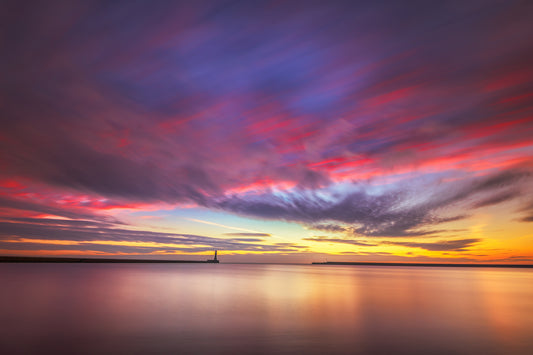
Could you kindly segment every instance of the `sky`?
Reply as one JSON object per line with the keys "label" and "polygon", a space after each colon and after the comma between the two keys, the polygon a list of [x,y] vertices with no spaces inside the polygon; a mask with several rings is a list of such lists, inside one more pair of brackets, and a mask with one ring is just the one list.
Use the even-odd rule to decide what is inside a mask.
{"label": "sky", "polygon": [[52,0],[48,1],[1,1],[0,15],[0,255],[114,257],[203,260],[218,249],[221,262],[404,261],[533,263],[533,72],[533,1],[439,1],[134,1]]}

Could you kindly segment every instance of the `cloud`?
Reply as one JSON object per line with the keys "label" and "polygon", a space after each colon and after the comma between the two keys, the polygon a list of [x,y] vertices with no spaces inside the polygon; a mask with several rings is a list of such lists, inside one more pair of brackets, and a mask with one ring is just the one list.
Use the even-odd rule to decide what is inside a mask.
{"label": "cloud", "polygon": [[[487,202],[490,204],[495,201],[503,202],[502,198],[506,201],[518,196],[518,192],[527,182],[532,173],[531,168],[521,165],[516,166],[511,166],[504,170],[500,170],[484,176],[471,178],[451,185],[452,188],[436,197],[429,205],[430,208],[439,208],[449,206],[471,199],[482,199],[475,204],[482,204],[478,207],[484,207],[482,203]],[[510,191],[501,191],[509,188],[513,189]]]}
{"label": "cloud", "polygon": [[144,253],[148,251],[153,252],[157,250],[170,250],[190,252],[206,251],[215,249],[229,251],[255,251],[270,252],[274,251],[283,252],[295,251],[307,247],[292,243],[285,243],[263,244],[259,238],[225,239],[189,234],[166,233],[149,231],[124,229],[119,226],[110,227],[106,224],[92,223],[67,223],[63,220],[53,220],[43,223],[38,219],[32,219],[31,223],[23,221],[0,222],[0,249],[7,249],[18,250],[27,248],[29,250],[73,250],[82,248],[87,250],[110,251],[120,252],[124,251]]}
{"label": "cloud", "polygon": [[121,222],[116,221],[112,223],[112,222],[92,220],[83,220],[61,219],[37,218],[17,217],[15,218],[3,218],[4,221],[19,223],[27,224],[40,225],[52,225],[56,226],[77,227],[83,228],[86,227],[111,227],[115,226]]}
{"label": "cloud", "polygon": [[269,237],[272,235],[268,233],[252,233],[244,232],[240,233],[240,232],[238,233],[225,233],[223,234],[229,236],[233,236],[252,237]]}
{"label": "cloud", "polygon": [[[395,192],[378,196],[370,195],[363,191],[355,191],[332,201],[312,192],[302,194],[294,193],[279,197],[275,195],[263,195],[251,198],[231,197],[218,202],[216,206],[224,210],[245,215],[269,219],[280,219],[308,224],[323,221],[335,221],[350,224],[358,224],[350,230],[355,234],[371,236],[409,236],[430,234],[430,231],[413,230],[427,224],[431,220],[430,211],[422,206],[416,206],[403,209],[394,209],[401,201],[401,192]],[[347,227],[335,227],[331,224],[323,224],[317,228],[322,228],[349,231]]]}
{"label": "cloud", "polygon": [[31,213],[44,214],[58,216],[67,218],[89,220],[107,220],[111,222],[118,223],[115,219],[107,216],[98,215],[92,211],[85,209],[79,209],[70,208],[50,203],[47,201],[39,201],[35,202],[29,199],[6,197],[0,196],[0,206],[4,209],[11,211],[11,214],[24,213]]}
{"label": "cloud", "polygon": [[471,216],[467,214],[460,214],[462,215],[458,215],[450,217],[442,217],[436,220],[438,221],[435,222],[439,223],[443,223],[452,222],[469,218]]}
{"label": "cloud", "polygon": [[427,232],[408,232],[412,228],[420,226],[428,216],[428,212],[421,208],[412,208],[394,212],[393,207],[400,202],[400,192],[378,196],[370,195],[363,191],[354,191],[334,200],[323,198],[318,194],[310,191],[302,193],[295,192],[279,196],[272,194],[266,194],[249,198],[232,196],[217,202],[214,207],[240,214],[270,219],[281,219],[305,223],[311,223],[331,220],[350,224],[359,223],[363,225],[355,230],[358,234],[373,235],[402,236],[412,234],[421,235]]}
{"label": "cloud", "polygon": [[[479,199],[474,205],[479,208],[511,200],[519,196],[517,187],[527,182],[531,172],[523,168],[514,168],[502,172],[452,184],[450,189],[440,191],[438,195],[433,195],[420,199],[418,190],[412,191],[400,185],[395,188],[377,195],[369,192],[361,185],[353,185],[340,194],[333,189],[309,190],[297,190],[285,193],[272,193],[250,196],[234,196],[226,197],[214,202],[210,206],[243,215],[269,219],[279,219],[306,224],[312,229],[334,232],[342,232],[354,235],[388,237],[429,236],[443,231],[431,228],[439,224],[468,218],[468,214],[460,214],[450,217],[438,217],[440,211],[471,199]],[[515,187],[513,191],[500,191],[510,186]]]}
{"label": "cloud", "polygon": [[524,167],[516,167],[511,169],[505,170],[496,174],[483,179],[481,179],[472,186],[471,193],[482,192],[487,191],[491,191],[506,187],[515,185],[533,176],[531,170]]}
{"label": "cloud", "polygon": [[379,244],[374,244],[355,240],[338,238],[333,238],[325,236],[315,236],[313,237],[303,238],[303,240],[318,242],[337,243],[354,245],[359,246],[376,246]]}
{"label": "cloud", "polygon": [[349,228],[344,226],[333,224],[314,224],[306,227],[309,229],[322,231],[331,232],[345,232],[349,230]]}
{"label": "cloud", "polygon": [[511,200],[521,195],[519,191],[509,191],[507,192],[502,192],[490,197],[475,203],[473,208],[477,208],[490,206],[494,205]]}
{"label": "cloud", "polygon": [[393,253],[385,252],[374,252],[356,251],[345,251],[340,253],[340,254],[347,255],[357,255],[362,256],[360,255],[369,256],[383,256],[394,255]]}
{"label": "cloud", "polygon": [[324,236],[315,236],[313,237],[303,238],[303,240],[318,242],[347,244],[359,246],[395,245],[423,249],[430,251],[463,251],[482,241],[480,239],[471,238],[473,239],[443,240],[435,242],[409,242],[387,241],[381,241],[377,243],[373,243],[345,238],[335,238]]}
{"label": "cloud", "polygon": [[[220,197],[225,191],[255,184],[267,178],[272,184],[288,182],[303,189],[314,189],[329,185],[349,171],[354,177],[386,173],[392,165],[425,166],[455,159],[458,165],[473,161],[487,149],[495,161],[511,144],[526,143],[532,122],[519,109],[527,108],[527,77],[531,55],[525,34],[531,32],[527,19],[514,17],[512,22],[490,20],[513,12],[513,4],[486,6],[482,12],[469,2],[459,7],[421,7],[413,2],[396,5],[338,3],[334,6],[326,4],[256,7],[236,3],[221,10],[210,0],[192,10],[180,4],[101,6],[82,5],[75,1],[71,4],[53,3],[48,8],[20,9],[4,23],[12,40],[2,42],[1,52],[6,54],[5,67],[6,99],[3,104],[1,152],[3,174],[22,177],[59,188],[143,201],[191,201],[205,206],[212,197]],[[494,47],[490,34],[506,37]],[[478,14],[474,22],[465,20],[473,12]],[[379,32],[371,23],[386,23]],[[500,127],[502,115],[510,120]],[[436,23],[448,24],[443,32]],[[32,55],[40,47],[39,59]],[[463,61],[454,60],[459,52]],[[356,39],[348,33],[360,33]]]}
{"label": "cloud", "polygon": [[[456,6],[415,2],[316,2],[312,4],[228,1],[226,7],[209,0],[192,6],[179,2],[108,4],[95,0],[26,5],[13,3],[0,12],[12,14],[2,23],[7,36],[1,41],[3,94],[0,103],[0,180],[22,181],[28,186],[22,191],[0,186],[0,210],[3,216],[27,218],[45,214],[80,220],[97,220],[114,225],[83,225],[119,236],[107,206],[72,206],[59,203],[63,196],[80,195],[135,204],[185,204],[262,219],[291,221],[318,230],[355,236],[382,237],[435,236],[443,231],[438,225],[468,217],[464,209],[486,207],[516,199],[519,195],[532,193],[525,187],[531,178],[531,85],[533,53],[530,42],[533,30],[527,11],[515,11],[522,4],[514,1],[462,2]],[[70,224],[69,232],[47,222],[26,220],[20,231],[50,238],[53,231],[64,237],[70,232],[80,240],[95,236]],[[268,237],[242,233],[233,237]],[[15,219],[3,227],[13,231]],[[156,238],[148,233],[137,238]],[[530,211],[521,220],[530,221]]]}
{"label": "cloud", "polygon": [[522,208],[517,211],[520,212],[526,212],[526,216],[523,217],[519,219],[519,221],[524,222],[533,222],[533,201],[529,201],[531,202],[526,203]]}
{"label": "cloud", "polygon": [[430,251],[464,251],[473,246],[481,241],[481,239],[471,238],[472,239],[449,240],[445,240],[437,242],[430,243],[420,242],[387,242],[386,244],[396,245],[401,246],[424,249]]}
{"label": "cloud", "polygon": [[257,238],[235,238],[231,240],[242,242],[260,242],[265,240],[258,238]]}

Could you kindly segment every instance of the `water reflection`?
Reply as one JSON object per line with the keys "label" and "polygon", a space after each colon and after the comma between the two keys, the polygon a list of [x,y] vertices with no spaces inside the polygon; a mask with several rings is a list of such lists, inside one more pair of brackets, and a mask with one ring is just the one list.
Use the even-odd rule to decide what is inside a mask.
{"label": "water reflection", "polygon": [[92,265],[22,264],[2,264],[0,268],[2,287],[0,294],[1,353],[177,353],[337,353],[341,354],[368,353],[459,353],[508,354],[533,353],[533,339],[529,336],[533,325],[533,272],[529,270],[418,268],[400,267],[293,265],[158,265],[96,264]]}

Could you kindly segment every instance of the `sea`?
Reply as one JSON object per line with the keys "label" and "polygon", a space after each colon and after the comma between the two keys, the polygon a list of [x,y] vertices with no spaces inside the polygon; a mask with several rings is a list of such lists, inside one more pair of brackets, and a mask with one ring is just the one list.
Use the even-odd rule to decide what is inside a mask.
{"label": "sea", "polygon": [[533,269],[416,267],[317,265],[237,264],[108,264],[0,263],[0,354],[383,354],[533,354]]}

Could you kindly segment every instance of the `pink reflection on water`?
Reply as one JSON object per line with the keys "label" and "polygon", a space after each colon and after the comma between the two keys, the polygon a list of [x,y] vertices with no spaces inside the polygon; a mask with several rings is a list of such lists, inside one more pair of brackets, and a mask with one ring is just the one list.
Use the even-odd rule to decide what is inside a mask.
{"label": "pink reflection on water", "polygon": [[373,267],[290,265],[153,265],[101,264],[87,265],[65,264],[0,264],[0,275],[3,285],[0,295],[1,338],[0,349],[4,353],[20,352],[27,353],[67,352],[74,353],[235,353],[239,352],[268,353],[444,353],[525,354],[533,351],[533,341],[529,336],[533,323],[533,272],[529,270]]}

